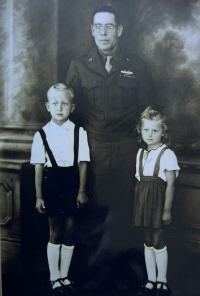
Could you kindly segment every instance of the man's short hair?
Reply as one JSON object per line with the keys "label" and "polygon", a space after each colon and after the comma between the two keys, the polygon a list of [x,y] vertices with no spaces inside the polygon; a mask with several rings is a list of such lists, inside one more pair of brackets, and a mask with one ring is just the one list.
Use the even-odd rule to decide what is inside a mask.
{"label": "man's short hair", "polygon": [[69,94],[70,95],[70,99],[73,100],[74,96],[74,92],[72,88],[69,87],[62,83],[58,83],[50,87],[47,93],[47,96],[48,100],[50,99],[51,95],[54,95],[59,92],[65,92]]}
{"label": "man's short hair", "polygon": [[118,27],[121,23],[121,21],[120,16],[116,10],[110,6],[104,6],[102,7],[101,7],[97,9],[93,12],[93,18],[94,20],[94,16],[98,13],[103,12],[107,12],[113,14],[115,16],[115,20]]}

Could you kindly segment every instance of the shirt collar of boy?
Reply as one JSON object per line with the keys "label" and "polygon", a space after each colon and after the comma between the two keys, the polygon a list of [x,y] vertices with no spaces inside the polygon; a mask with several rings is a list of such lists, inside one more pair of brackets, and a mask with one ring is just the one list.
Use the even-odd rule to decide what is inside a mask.
{"label": "shirt collar of boy", "polygon": [[51,120],[51,126],[54,130],[58,130],[64,128],[66,130],[68,130],[70,126],[71,121],[68,119],[64,124],[60,125],[57,124],[52,121],[54,120]]}

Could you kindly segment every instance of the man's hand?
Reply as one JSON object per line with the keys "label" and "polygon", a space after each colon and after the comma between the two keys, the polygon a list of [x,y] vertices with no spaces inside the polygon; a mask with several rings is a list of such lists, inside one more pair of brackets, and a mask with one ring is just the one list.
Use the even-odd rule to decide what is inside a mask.
{"label": "man's hand", "polygon": [[165,225],[169,225],[172,221],[171,211],[169,210],[164,210],[163,213],[162,218],[163,222]]}
{"label": "man's hand", "polygon": [[77,208],[80,208],[83,204],[87,203],[89,199],[88,198],[86,194],[84,193],[86,192],[79,192],[77,198]]}
{"label": "man's hand", "polygon": [[46,213],[45,204],[44,199],[42,198],[37,198],[36,201],[36,206],[35,207],[38,212],[39,213],[43,214]]}

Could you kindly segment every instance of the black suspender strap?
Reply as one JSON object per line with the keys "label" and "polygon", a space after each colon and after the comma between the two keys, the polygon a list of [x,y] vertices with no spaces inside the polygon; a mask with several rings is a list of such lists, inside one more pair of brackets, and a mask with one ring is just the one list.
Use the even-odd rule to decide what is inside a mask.
{"label": "black suspender strap", "polygon": [[[154,177],[158,177],[158,175],[160,168],[160,161],[161,157],[163,154],[168,148],[169,147],[164,147],[160,152],[157,158],[154,169],[153,175]],[[143,175],[143,160],[144,150],[142,150],[140,155],[139,164],[139,174],[141,178]]]}
{"label": "black suspender strap", "polygon": [[78,159],[79,142],[79,126],[77,125],[75,125],[74,132],[74,165],[77,165]]}
{"label": "black suspender strap", "polygon": [[160,168],[160,161],[161,157],[163,154],[168,148],[169,147],[164,147],[160,152],[157,158],[154,170],[153,175],[154,176],[158,177],[158,175]]}
{"label": "black suspender strap", "polygon": [[141,178],[143,175],[143,162],[142,164],[143,160],[144,151],[143,148],[140,154],[139,167],[139,174]]}
{"label": "black suspender strap", "polygon": [[[46,135],[43,129],[40,129],[39,132],[43,141],[44,146],[51,162],[53,168],[54,167],[58,167],[57,163],[50,148],[46,139]],[[76,126],[75,124],[74,133],[74,165],[77,165],[78,160],[78,156],[79,140],[79,126]]]}
{"label": "black suspender strap", "polygon": [[54,167],[58,167],[58,166],[51,150],[49,147],[48,143],[46,139],[46,135],[43,129],[40,129],[39,132],[43,141],[44,146],[51,162],[53,168]]}

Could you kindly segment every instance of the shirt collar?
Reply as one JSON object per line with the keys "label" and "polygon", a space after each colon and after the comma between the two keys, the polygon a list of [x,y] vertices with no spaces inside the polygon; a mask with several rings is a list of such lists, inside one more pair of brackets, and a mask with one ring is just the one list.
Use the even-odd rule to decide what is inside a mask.
{"label": "shirt collar", "polygon": [[[119,45],[116,50],[112,55],[112,59],[117,60],[118,56],[119,58],[120,50],[121,52]],[[107,56],[103,53],[97,48],[98,50],[99,55],[101,60],[104,62],[106,61]]]}
{"label": "shirt collar", "polygon": [[63,128],[67,130],[69,129],[71,121],[68,119],[64,124],[60,125],[57,124],[53,122],[52,118],[51,120],[50,124],[51,122],[51,127],[55,130],[62,129]]}
{"label": "shirt collar", "polygon": [[159,151],[168,146],[165,145],[167,144],[161,143],[163,144],[154,149],[148,150],[145,149],[145,152],[155,151]]}

